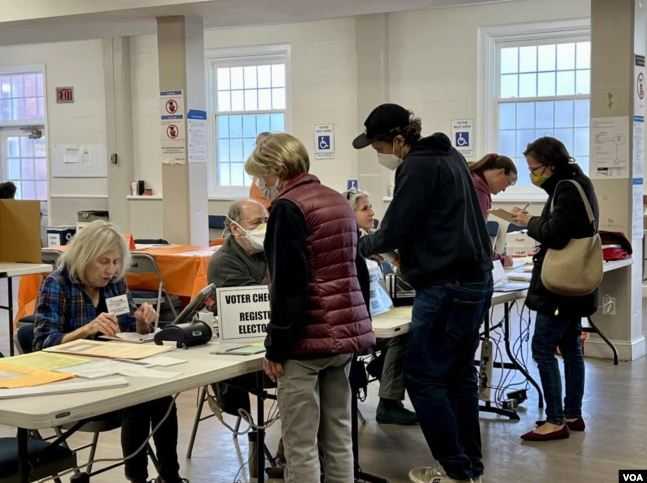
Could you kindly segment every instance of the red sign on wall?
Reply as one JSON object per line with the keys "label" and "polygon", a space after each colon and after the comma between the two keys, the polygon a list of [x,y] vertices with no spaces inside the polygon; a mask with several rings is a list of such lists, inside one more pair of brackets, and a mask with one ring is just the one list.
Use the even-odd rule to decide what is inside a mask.
{"label": "red sign on wall", "polygon": [[57,103],[73,103],[74,101],[73,91],[73,87],[56,87],[56,93]]}

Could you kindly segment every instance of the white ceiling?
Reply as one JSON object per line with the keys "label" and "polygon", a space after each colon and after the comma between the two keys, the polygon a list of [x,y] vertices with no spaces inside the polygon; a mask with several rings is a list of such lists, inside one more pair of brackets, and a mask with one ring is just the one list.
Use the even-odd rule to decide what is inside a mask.
{"label": "white ceiling", "polygon": [[460,6],[514,0],[191,0],[82,0],[24,0],[20,2],[13,0],[0,0],[0,45],[69,40],[154,33],[156,28],[155,17],[171,15],[197,15],[205,17],[205,27],[216,27],[289,23],[359,15],[401,11],[433,7]]}

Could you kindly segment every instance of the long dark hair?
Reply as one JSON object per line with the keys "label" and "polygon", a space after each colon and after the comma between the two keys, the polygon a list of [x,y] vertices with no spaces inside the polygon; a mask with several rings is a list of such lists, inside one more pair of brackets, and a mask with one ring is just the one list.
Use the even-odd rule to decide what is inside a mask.
{"label": "long dark hair", "polygon": [[518,174],[517,169],[513,161],[509,157],[497,154],[498,153],[491,153],[486,155],[478,161],[470,165],[469,169],[471,173],[482,175],[485,171],[495,169],[503,169],[506,176],[514,173],[515,177]]}
{"label": "long dark hair", "polygon": [[526,156],[531,156],[543,165],[551,167],[555,173],[566,175],[581,172],[573,157],[571,156],[563,143],[557,139],[552,137],[541,137],[529,144],[523,154]]}

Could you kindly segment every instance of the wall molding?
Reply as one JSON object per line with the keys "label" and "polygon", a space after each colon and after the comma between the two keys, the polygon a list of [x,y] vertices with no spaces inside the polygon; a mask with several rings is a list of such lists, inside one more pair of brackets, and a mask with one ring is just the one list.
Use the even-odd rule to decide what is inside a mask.
{"label": "wall molding", "polygon": [[109,197],[108,195],[88,194],[50,194],[49,197],[51,199],[108,199]]}
{"label": "wall molding", "polygon": [[[642,336],[631,341],[625,340],[618,340],[610,339],[615,346],[618,352],[619,360],[624,361],[634,361],[646,355],[646,338]],[[584,346],[585,352],[585,357],[589,358],[604,359],[611,360],[613,356],[611,349],[608,346],[597,334],[591,334]]]}

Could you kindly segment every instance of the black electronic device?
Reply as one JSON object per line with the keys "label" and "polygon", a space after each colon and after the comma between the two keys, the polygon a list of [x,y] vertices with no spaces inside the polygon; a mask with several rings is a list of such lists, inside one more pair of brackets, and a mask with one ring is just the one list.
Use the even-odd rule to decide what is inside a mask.
{"label": "black electronic device", "polygon": [[168,325],[155,334],[154,341],[157,345],[162,345],[163,341],[175,341],[178,348],[186,348],[207,343],[211,340],[213,333],[211,327],[206,323],[195,318],[195,314],[204,307],[209,298],[215,293],[215,288],[214,284],[210,284],[202,290],[198,294],[177,317],[173,323]]}

